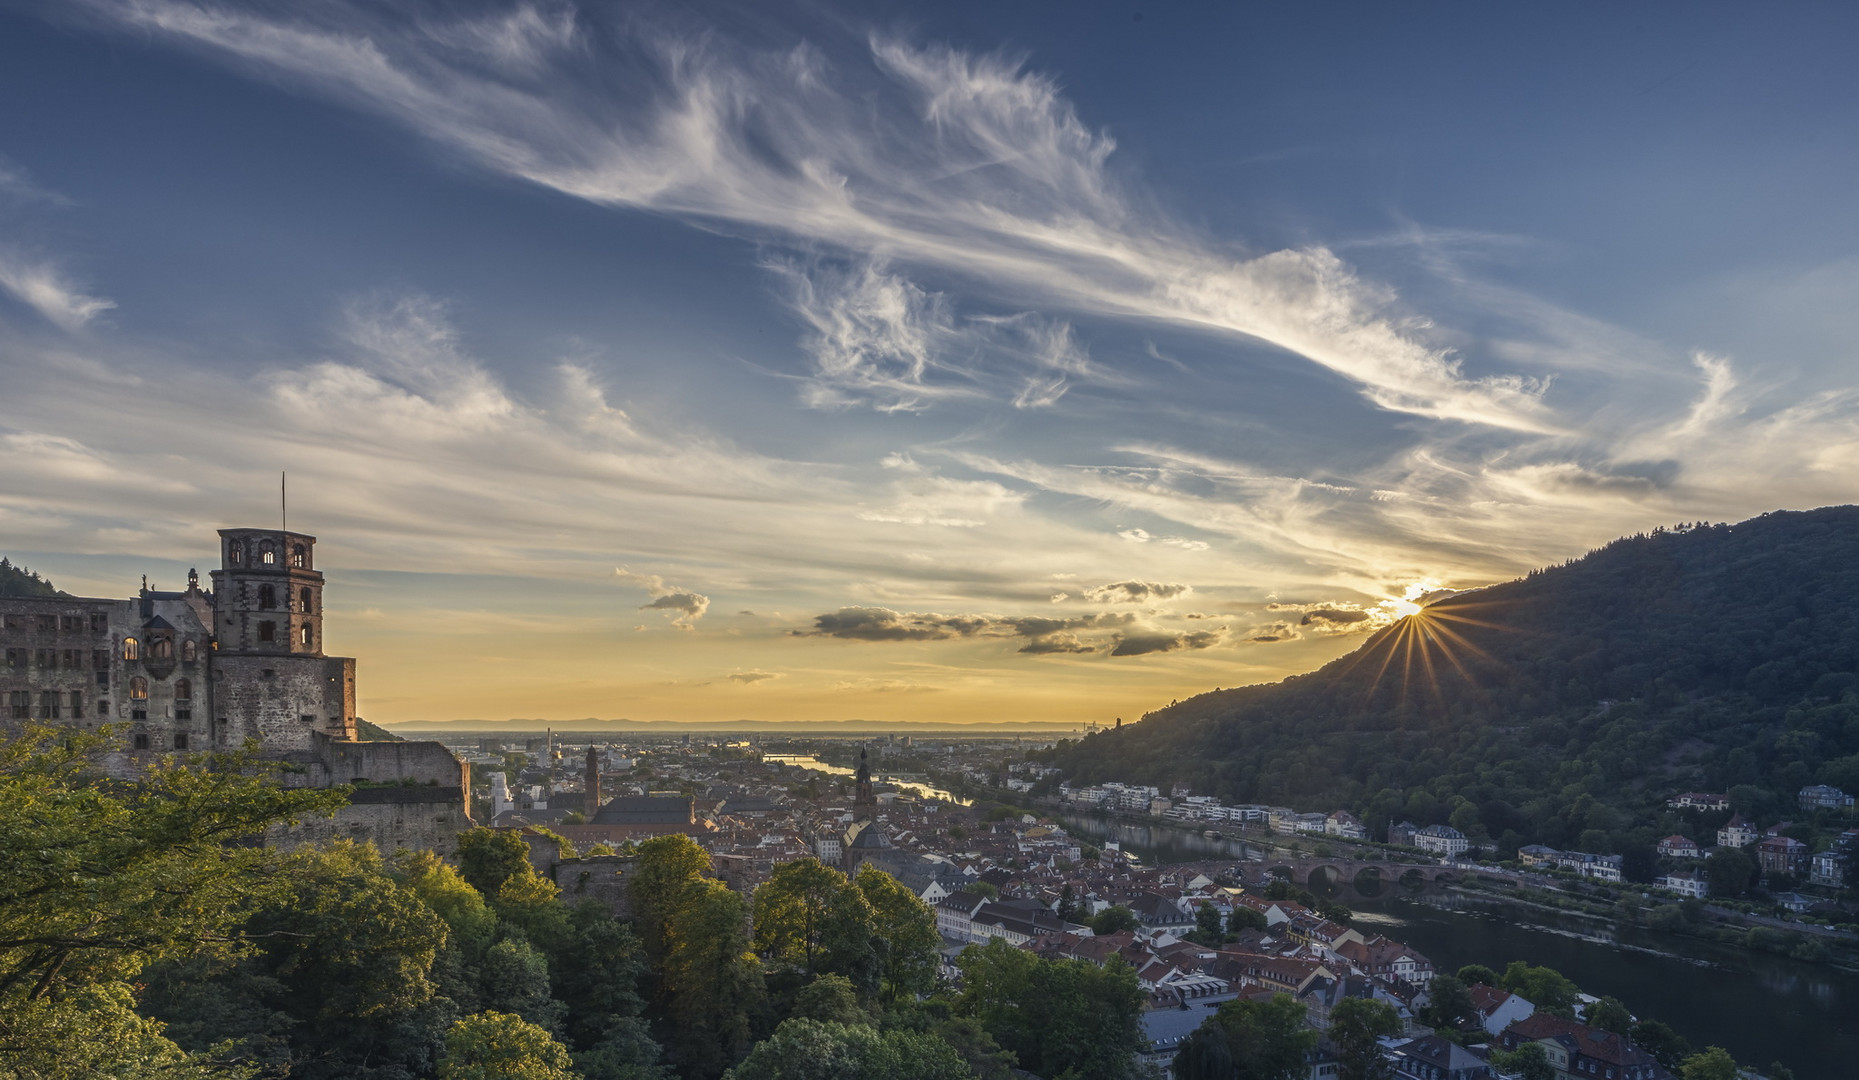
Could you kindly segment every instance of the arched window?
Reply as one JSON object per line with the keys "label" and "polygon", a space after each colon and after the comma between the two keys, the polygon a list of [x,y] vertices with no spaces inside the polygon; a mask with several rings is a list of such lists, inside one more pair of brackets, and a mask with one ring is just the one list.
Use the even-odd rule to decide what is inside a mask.
{"label": "arched window", "polygon": [[305,546],[301,544],[297,544],[292,547],[291,556],[291,566],[295,568],[304,568],[307,563],[307,551]]}
{"label": "arched window", "polygon": [[173,659],[174,652],[172,639],[165,637],[157,637],[151,640],[150,646],[151,658],[162,660],[169,660]]}
{"label": "arched window", "polygon": [[300,609],[305,614],[312,614],[312,590],[307,587],[303,587],[300,593]]}
{"label": "arched window", "polygon": [[242,564],[245,558],[245,542],[236,540],[230,542],[228,548],[228,561],[233,564]]}
{"label": "arched window", "polygon": [[129,690],[129,695],[132,701],[146,701],[148,697],[148,680],[140,675],[130,679]]}
{"label": "arched window", "polygon": [[185,662],[196,662],[198,654],[198,646],[196,641],[190,639],[183,642],[182,647],[182,660]]}
{"label": "arched window", "polygon": [[123,660],[128,661],[134,661],[139,659],[140,653],[140,646],[138,640],[133,637],[125,637],[123,641]]}
{"label": "arched window", "polygon": [[300,628],[300,641],[303,646],[310,646],[312,643],[312,631],[310,626],[305,625]]}
{"label": "arched window", "polygon": [[192,690],[190,680],[184,678],[177,680],[175,685],[174,696],[177,701],[189,701],[192,697]]}
{"label": "arched window", "polygon": [[268,566],[275,565],[277,557],[274,547],[268,542],[261,545],[260,554],[260,562],[264,565]]}

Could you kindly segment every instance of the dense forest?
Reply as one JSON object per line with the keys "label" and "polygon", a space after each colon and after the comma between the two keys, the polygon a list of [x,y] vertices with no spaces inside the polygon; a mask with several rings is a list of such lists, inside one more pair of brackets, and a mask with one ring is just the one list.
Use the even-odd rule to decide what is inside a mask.
{"label": "dense forest", "polygon": [[17,566],[5,557],[0,557],[0,597],[53,597],[65,595],[40,575],[22,566]]}
{"label": "dense forest", "polygon": [[[1046,756],[1076,784],[1109,780],[1187,785],[1232,801],[1354,811],[1377,836],[1394,820],[1449,824],[1503,849],[1531,843],[1643,855],[1660,835],[1714,829],[1726,814],[1680,817],[1663,806],[1668,795],[1687,790],[1729,792],[1734,809],[1769,823],[1793,817],[1797,790],[1816,781],[1859,789],[1859,506],[1767,514],[1735,525],[1685,525],[1621,539],[1580,559],[1508,583],[1447,597],[1369,638],[1360,649],[1314,672],[1273,684],[1207,693],[1150,713],[1140,723],[1061,744]],[[1829,819],[1795,826],[1810,835],[1850,823]]]}

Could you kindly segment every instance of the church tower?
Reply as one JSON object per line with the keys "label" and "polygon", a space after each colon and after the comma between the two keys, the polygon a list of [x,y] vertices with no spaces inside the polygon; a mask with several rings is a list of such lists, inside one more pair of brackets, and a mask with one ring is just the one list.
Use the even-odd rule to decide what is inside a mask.
{"label": "church tower", "polygon": [[[270,529],[220,529],[222,566],[212,573],[214,618],[216,734],[220,745],[237,745],[247,737],[257,737],[271,750],[308,750],[314,733],[351,741],[355,734],[355,660],[323,654],[323,575],[314,568],[314,536]],[[232,730],[231,717],[239,717],[238,730]]]}
{"label": "church tower", "polygon": [[854,821],[869,821],[876,819],[876,800],[866,750],[862,748],[855,776]]}
{"label": "church tower", "polygon": [[587,750],[585,766],[585,793],[583,814],[591,822],[596,812],[600,809],[601,801],[599,764],[597,751],[591,743]]}

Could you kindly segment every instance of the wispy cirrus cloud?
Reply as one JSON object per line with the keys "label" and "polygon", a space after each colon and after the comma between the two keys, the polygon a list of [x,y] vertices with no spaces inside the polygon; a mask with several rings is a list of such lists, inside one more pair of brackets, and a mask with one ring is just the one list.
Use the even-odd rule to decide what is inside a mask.
{"label": "wispy cirrus cloud", "polygon": [[62,328],[73,331],[81,329],[98,316],[116,307],[113,301],[89,294],[54,262],[14,248],[0,246],[0,288]]}
{"label": "wispy cirrus cloud", "polygon": [[[1024,302],[1227,334],[1281,346],[1355,382],[1371,401],[1388,410],[1527,431],[1554,431],[1540,379],[1465,373],[1460,360],[1403,321],[1390,294],[1320,246],[1239,256],[1127,198],[1109,163],[1116,144],[1084,123],[1053,82],[1014,59],[873,36],[860,63],[826,63],[812,47],[774,48],[641,19],[605,23],[596,11],[530,4],[483,18],[334,2],[269,10],[181,0],[87,0],[92,15],[392,118],[483,167],[604,205],[632,207],[979,280]],[[852,284],[854,298],[877,302],[880,315],[814,324],[809,335],[831,372],[889,388],[920,383],[932,360],[908,323],[929,299],[894,280],[865,277]],[[1016,403],[1046,404],[1078,360],[1057,338],[1050,376],[1020,387]]]}

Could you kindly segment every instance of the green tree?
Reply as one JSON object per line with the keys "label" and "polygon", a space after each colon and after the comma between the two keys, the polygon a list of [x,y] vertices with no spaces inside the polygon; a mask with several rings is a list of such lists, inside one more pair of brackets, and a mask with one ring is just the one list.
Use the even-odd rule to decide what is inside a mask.
{"label": "green tree", "polygon": [[1681,1071],[1682,1080],[1738,1080],[1739,1070],[1732,1056],[1725,1050],[1719,1047],[1712,1046],[1684,1060]]}
{"label": "green tree", "polygon": [[[659,1048],[647,1038],[641,1046],[644,1029],[636,1020],[644,1005],[638,988],[646,972],[641,947],[630,926],[614,918],[604,905],[587,899],[569,910],[568,930],[561,948],[548,957],[554,994],[568,1006],[566,1025],[570,1046],[579,1054],[601,1048],[629,1062],[640,1059],[649,1064],[658,1060]],[[589,1071],[577,1058],[577,1066]]]}
{"label": "green tree", "polygon": [[1347,998],[1332,1008],[1328,1035],[1337,1050],[1339,1060],[1338,1073],[1340,1080],[1386,1080],[1393,1076],[1393,1068],[1382,1052],[1378,1038],[1398,1034],[1401,1030],[1401,1022],[1393,1007],[1384,1002],[1362,998]]}
{"label": "green tree", "polygon": [[1499,975],[1488,966],[1475,964],[1461,967],[1456,974],[1460,982],[1468,987],[1480,984],[1496,987],[1499,982]]}
{"label": "green tree", "polygon": [[444,920],[450,932],[451,941],[475,956],[488,946],[496,931],[497,917],[486,902],[483,894],[468,883],[456,869],[439,859],[433,852],[421,850],[399,852],[392,866],[393,877]]}
{"label": "green tree", "polygon": [[856,989],[850,980],[840,975],[827,974],[819,976],[802,988],[796,996],[791,1017],[848,1024],[867,1024],[871,1022],[871,1016],[860,1003]]}
{"label": "green tree", "polygon": [[1705,868],[1711,895],[1716,897],[1735,898],[1745,896],[1756,879],[1758,867],[1754,860],[1740,849],[1721,847],[1706,860]]}
{"label": "green tree", "polygon": [[1265,931],[1269,925],[1263,912],[1242,904],[1236,904],[1229,913],[1226,928],[1229,933],[1236,934],[1245,930]]}
{"label": "green tree", "polygon": [[862,1080],[879,1076],[891,1080],[970,1080],[974,1075],[952,1046],[931,1034],[899,1030],[881,1034],[870,1026],[798,1018],[784,1021],[770,1038],[756,1045],[744,1061],[729,1073],[731,1080]]}
{"label": "green tree", "polygon": [[676,1046],[687,1078],[716,1077],[748,1048],[750,1030],[749,1015],[763,995],[762,971],[749,949],[747,906],[742,897],[715,880],[703,879],[691,881],[665,924],[666,952],[664,983],[670,997],[669,1014],[677,1034]]}
{"label": "green tree", "polygon": [[869,907],[872,930],[877,942],[883,946],[883,989],[886,1000],[929,992],[933,985],[941,940],[937,928],[935,910],[890,874],[868,863],[859,868],[853,881]]}
{"label": "green tree", "polygon": [[1504,1071],[1517,1076],[1524,1080],[1556,1080],[1556,1073],[1542,1044],[1537,1042],[1528,1042],[1518,1047],[1516,1051],[1506,1053],[1500,1050],[1494,1050],[1491,1055],[1492,1064]]}
{"label": "green tree", "polygon": [[495,898],[508,878],[534,872],[529,857],[529,847],[515,830],[475,827],[459,835],[457,856],[462,877],[486,898]]}
{"label": "green tree", "polygon": [[1210,937],[1213,941],[1217,942],[1221,939],[1223,931],[1223,921],[1217,909],[1209,902],[1203,901],[1196,912],[1196,919],[1197,929]]}
{"label": "green tree", "polygon": [[1112,905],[1097,913],[1090,921],[1090,925],[1096,935],[1103,936],[1127,930],[1137,930],[1140,924],[1134,912],[1124,905]]}
{"label": "green tree", "polygon": [[1212,1025],[1223,1033],[1238,1076],[1244,1080],[1292,1080],[1308,1075],[1307,1054],[1318,1044],[1319,1034],[1306,1025],[1306,1007],[1288,994],[1278,993],[1265,1000],[1239,999],[1225,1002],[1203,1026]]}
{"label": "green tree", "polygon": [[502,940],[488,949],[481,965],[482,1001],[488,1011],[511,1014],[558,1036],[567,1007],[553,998],[548,963],[544,956],[525,940],[519,937]]}
{"label": "green tree", "polygon": [[569,1053],[549,1032],[516,1016],[487,1010],[458,1020],[445,1034],[445,1049],[438,1068],[439,1080],[576,1080]]}
{"label": "green tree", "polygon": [[1428,982],[1426,988],[1430,1000],[1425,1013],[1426,1022],[1437,1028],[1456,1029],[1461,1023],[1470,1019],[1475,1015],[1474,1006],[1467,986],[1454,976],[1441,973]]}
{"label": "green tree", "polygon": [[863,892],[843,873],[810,857],[781,865],[755,892],[753,900],[754,947],[776,961],[795,965],[811,976],[827,968],[845,973],[847,968],[863,968],[861,962],[871,949],[873,914]]}
{"label": "green tree", "polygon": [[1635,1023],[1632,1033],[1633,1040],[1650,1053],[1669,1071],[1675,1074],[1680,1072],[1684,1060],[1692,1054],[1692,1048],[1688,1042],[1667,1024],[1662,1021],[1650,1019]]}
{"label": "green tree", "polygon": [[1588,1006],[1584,1014],[1584,1020],[1589,1026],[1623,1035],[1632,1036],[1633,1022],[1630,1012],[1622,1002],[1610,996],[1605,996]]}
{"label": "green tree", "polygon": [[1530,965],[1522,961],[1514,961],[1506,967],[1498,985],[1503,989],[1519,995],[1534,1004],[1537,1010],[1568,1019],[1574,1019],[1574,1007],[1578,1000],[1579,988],[1560,973],[1548,967]]}
{"label": "green tree", "polygon": [[628,898],[649,967],[656,973],[664,970],[669,944],[667,925],[686,897],[690,886],[701,879],[710,866],[709,855],[688,836],[680,833],[651,838],[638,844],[633,875],[628,883]]}
{"label": "green tree", "polygon": [[969,947],[956,960],[963,974],[963,990],[955,1005],[958,1014],[975,1018],[1002,1047],[1014,1053],[1023,1067],[1044,1076],[1056,1076],[1071,1069],[1079,1080],[1110,1080],[1127,1076],[1135,1066],[1135,1054],[1148,1045],[1139,1021],[1146,999],[1131,968],[1114,959],[1102,967],[1080,960],[1047,961],[1011,946],[1000,938]]}

